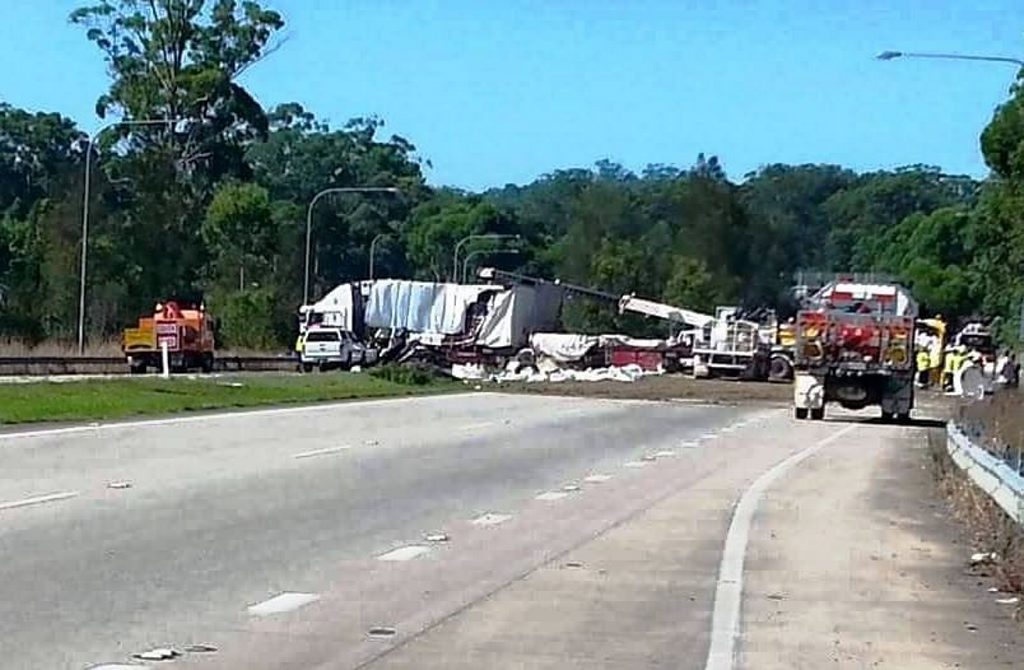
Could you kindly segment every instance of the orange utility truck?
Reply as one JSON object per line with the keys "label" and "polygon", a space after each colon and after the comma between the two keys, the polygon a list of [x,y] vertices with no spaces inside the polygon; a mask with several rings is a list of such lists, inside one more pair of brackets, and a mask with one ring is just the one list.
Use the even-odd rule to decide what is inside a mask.
{"label": "orange utility truck", "polygon": [[122,336],[122,349],[133,374],[145,373],[150,367],[160,371],[162,364],[162,348],[166,345],[170,371],[183,372],[192,369],[199,369],[206,373],[212,371],[214,363],[214,345],[213,322],[203,306],[196,308],[182,308],[175,300],[156,304],[153,315],[140,318],[136,327],[124,329]]}

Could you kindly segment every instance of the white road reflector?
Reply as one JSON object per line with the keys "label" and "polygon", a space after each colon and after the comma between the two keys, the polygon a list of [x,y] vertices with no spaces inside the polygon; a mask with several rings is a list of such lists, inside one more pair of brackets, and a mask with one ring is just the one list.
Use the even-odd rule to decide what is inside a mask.
{"label": "white road reflector", "polygon": [[334,454],[342,452],[351,448],[346,445],[341,446],[314,450],[294,454],[293,458],[298,459],[302,459],[316,456]]}
{"label": "white road reflector", "polygon": [[470,523],[477,526],[489,526],[501,524],[511,519],[513,515],[494,513],[486,513],[470,521],[472,522]]}
{"label": "white road reflector", "polygon": [[613,478],[609,475],[603,474],[594,474],[586,477],[582,480],[587,483],[602,483],[607,481]]}
{"label": "white road reflector", "polygon": [[535,499],[541,501],[553,501],[562,499],[568,496],[568,493],[561,491],[549,491],[537,495]]}
{"label": "white road reflector", "polygon": [[395,549],[377,557],[378,560],[391,562],[406,561],[416,558],[429,552],[430,548],[426,546],[418,545],[410,545]]}
{"label": "white road reflector", "polygon": [[0,503],[0,511],[57,501],[65,500],[80,495],[79,491],[70,491],[32,497],[8,502]]}
{"label": "white road reflector", "polygon": [[291,592],[284,592],[258,604],[252,605],[247,608],[249,614],[255,616],[266,616],[293,611],[319,600],[320,596],[316,594]]}

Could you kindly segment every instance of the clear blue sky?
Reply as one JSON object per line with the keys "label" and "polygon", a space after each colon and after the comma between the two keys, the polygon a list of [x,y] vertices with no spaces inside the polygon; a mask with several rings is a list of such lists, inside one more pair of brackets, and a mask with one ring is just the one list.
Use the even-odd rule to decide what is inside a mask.
{"label": "clear blue sky", "polygon": [[[555,168],[585,166],[605,157],[635,170],[654,162],[690,165],[698,152],[718,155],[734,179],[766,163],[834,162],[862,170],[918,163],[936,164],[953,173],[986,174],[976,138],[1013,81],[1013,66],[918,60],[879,62],[872,57],[881,50],[948,51],[1024,56],[1024,11],[1019,0],[775,0],[264,0],[287,18],[284,47],[245,76],[245,84],[267,106],[294,100],[338,125],[353,116],[377,114],[387,122],[386,130],[408,137],[433,164],[428,181],[473,189],[527,182]],[[92,105],[107,83],[101,56],[66,19],[76,0],[5,0],[0,28],[0,99],[21,107],[64,112],[91,131],[97,124]]]}

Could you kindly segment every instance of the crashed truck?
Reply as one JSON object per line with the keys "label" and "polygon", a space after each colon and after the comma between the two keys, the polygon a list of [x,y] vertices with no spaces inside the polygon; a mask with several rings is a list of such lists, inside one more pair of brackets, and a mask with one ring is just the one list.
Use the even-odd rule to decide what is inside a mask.
{"label": "crashed truck", "polygon": [[882,420],[908,422],[914,404],[915,326],[918,306],[908,291],[896,283],[881,284],[836,280],[823,287],[807,299],[796,319],[794,414],[797,419],[823,419],[827,402],[834,402],[848,409],[859,410],[869,406],[880,406]]}
{"label": "crashed truck", "polygon": [[530,335],[535,331],[552,330],[557,326],[561,305],[562,292],[555,287],[493,284],[463,284],[384,279],[341,284],[316,303],[299,309],[299,334],[313,327],[326,326],[350,332],[360,340],[380,347],[380,361],[399,361],[419,360],[440,365],[474,362],[502,363],[528,344]]}

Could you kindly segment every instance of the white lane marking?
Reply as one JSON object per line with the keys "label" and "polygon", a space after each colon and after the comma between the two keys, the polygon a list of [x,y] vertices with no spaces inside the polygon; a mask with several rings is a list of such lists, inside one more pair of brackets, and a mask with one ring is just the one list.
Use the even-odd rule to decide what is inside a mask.
{"label": "white lane marking", "polygon": [[478,422],[480,423],[471,424],[460,427],[460,430],[474,430],[491,427],[496,424],[493,422]]}
{"label": "white lane marking", "polygon": [[326,448],[302,452],[293,455],[293,458],[298,459],[302,459],[317,456],[339,453],[351,449],[346,445],[336,447]]}
{"label": "white lane marking", "polygon": [[624,463],[624,467],[631,468],[639,468],[643,467],[647,464],[642,461],[631,461]]}
{"label": "white lane marking", "polygon": [[513,515],[496,513],[486,513],[470,521],[472,524],[478,526],[491,526],[506,522],[512,518]]}
{"label": "white lane marking", "polygon": [[610,480],[612,477],[611,475],[601,474],[593,474],[585,477],[583,481],[589,483],[602,483]]}
{"label": "white lane marking", "polygon": [[68,491],[38,496],[7,502],[0,503],[0,511],[40,504],[64,500],[80,495],[80,491]]}
{"label": "white lane marking", "polygon": [[[343,407],[360,407],[386,405],[409,402],[410,398],[398,398],[324,403],[305,406],[247,410],[206,414],[198,416],[182,416],[170,418],[118,422],[26,431],[0,433],[0,441],[9,440],[83,433],[114,429],[126,429],[199,423],[229,419],[248,420],[255,416],[272,416],[333,411]],[[431,396],[423,396],[423,399],[446,402],[458,398],[465,399],[469,394],[454,393]],[[498,395],[489,393],[476,395]]]}
{"label": "white lane marking", "polygon": [[266,616],[293,611],[319,600],[320,596],[316,594],[292,592],[284,592],[262,602],[250,606],[246,609],[251,616]]}
{"label": "white lane marking", "polygon": [[713,432],[707,432],[702,435],[699,439],[704,440],[709,440],[713,439],[717,437],[717,433]]}
{"label": "white lane marking", "polygon": [[680,448],[695,448],[699,446],[699,442],[692,440],[690,441],[685,441],[680,444]]}
{"label": "white lane marking", "polygon": [[736,507],[729,527],[721,560],[715,594],[710,645],[705,670],[733,670],[736,657],[736,645],[740,632],[744,563],[751,525],[759,503],[765,491],[789,470],[824,447],[859,427],[855,424],[846,427],[821,440],[815,444],[791,455],[760,475],[742,495]]}
{"label": "white lane marking", "polygon": [[662,450],[655,453],[655,457],[660,458],[669,457],[673,457],[677,454],[672,450]]}
{"label": "white lane marking", "polygon": [[537,495],[535,499],[541,501],[553,501],[562,499],[568,496],[568,493],[561,491],[549,491]]}
{"label": "white lane marking", "polygon": [[426,546],[418,545],[410,545],[395,549],[377,557],[378,560],[392,562],[407,561],[416,558],[429,552],[430,548]]}

